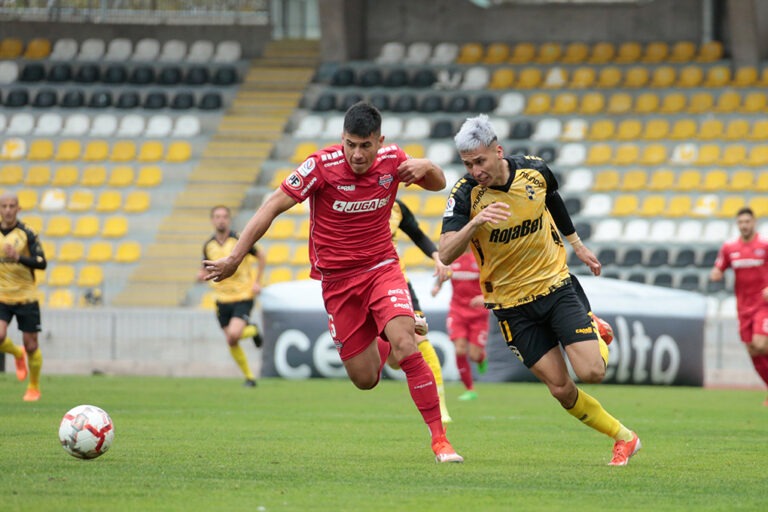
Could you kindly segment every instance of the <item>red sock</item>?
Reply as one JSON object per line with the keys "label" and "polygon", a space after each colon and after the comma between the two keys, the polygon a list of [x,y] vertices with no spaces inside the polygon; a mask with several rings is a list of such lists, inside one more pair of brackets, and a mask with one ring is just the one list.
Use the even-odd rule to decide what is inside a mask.
{"label": "red sock", "polygon": [[386,363],[391,350],[391,344],[385,341],[379,337],[377,337],[377,346],[381,360],[380,367],[379,367],[377,383],[380,381],[383,368]]}
{"label": "red sock", "polygon": [[437,388],[433,374],[420,352],[416,352],[398,362],[405,373],[410,393],[415,404],[429,428],[433,438],[445,434],[442,423]]}
{"label": "red sock", "polygon": [[457,355],[456,357],[457,365],[460,377],[467,390],[473,390],[473,381],[472,374],[468,358],[466,354],[462,356]]}
{"label": "red sock", "polygon": [[768,385],[768,355],[762,355],[752,356],[751,357],[755,369],[764,382]]}

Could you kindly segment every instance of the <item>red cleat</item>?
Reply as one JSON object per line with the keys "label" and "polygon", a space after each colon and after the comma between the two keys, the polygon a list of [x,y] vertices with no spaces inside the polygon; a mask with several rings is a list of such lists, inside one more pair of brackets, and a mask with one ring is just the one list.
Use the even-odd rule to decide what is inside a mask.
{"label": "red cleat", "polygon": [[624,466],[628,464],[629,459],[641,449],[641,444],[637,435],[633,431],[633,436],[632,440],[628,442],[624,441],[617,441],[614,446],[612,459],[609,464],[613,466]]}
{"label": "red cleat", "polygon": [[432,444],[432,449],[435,454],[435,459],[437,463],[460,463],[464,461],[463,457],[456,453],[452,446],[445,436],[443,435],[433,439]]}
{"label": "red cleat", "polygon": [[608,346],[613,341],[614,335],[612,326],[607,322],[603,320],[593,313],[590,313],[590,317],[591,316],[600,336]]}
{"label": "red cleat", "polygon": [[16,372],[17,379],[20,381],[24,381],[28,375],[26,351],[22,349],[22,356],[19,358],[15,358]]}

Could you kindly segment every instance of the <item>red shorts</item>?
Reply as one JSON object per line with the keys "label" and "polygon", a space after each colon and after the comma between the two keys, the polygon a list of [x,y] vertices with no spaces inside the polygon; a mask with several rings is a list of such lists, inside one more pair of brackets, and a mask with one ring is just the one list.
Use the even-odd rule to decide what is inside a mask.
{"label": "red shorts", "polygon": [[768,336],[768,307],[762,307],[745,315],[739,314],[740,338],[745,343],[751,343],[755,335]]}
{"label": "red shorts", "polygon": [[446,327],[449,338],[452,341],[463,338],[468,340],[470,344],[485,348],[489,329],[489,321],[490,311],[479,309],[470,313],[451,310],[448,314],[446,321]]}
{"label": "red shorts", "polygon": [[405,278],[396,261],[367,272],[347,278],[322,282],[322,290],[325,307],[329,317],[329,330],[342,360],[347,360],[363,352],[379,335],[384,338],[383,329],[389,321],[398,316],[414,316],[413,307]]}

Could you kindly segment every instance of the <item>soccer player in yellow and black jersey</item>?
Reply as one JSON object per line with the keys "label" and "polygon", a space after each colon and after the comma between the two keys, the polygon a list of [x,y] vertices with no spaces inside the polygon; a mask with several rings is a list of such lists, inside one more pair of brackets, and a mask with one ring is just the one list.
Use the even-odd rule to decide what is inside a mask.
{"label": "soccer player in yellow and black jersey", "polygon": [[[244,351],[238,341],[244,338],[253,338],[255,345],[261,347],[262,337],[256,324],[251,322],[250,315],[254,305],[254,297],[260,293],[263,273],[266,261],[265,254],[253,247],[231,278],[220,282],[210,281],[215,294],[218,322],[224,333],[233,358],[245,376],[245,387],[256,387],[256,381]],[[231,228],[231,210],[225,206],[216,206],[211,209],[210,216],[215,232],[203,247],[203,260],[213,260],[228,256],[237,242],[238,236]],[[201,267],[198,277],[202,281],[206,271]],[[255,261],[257,268],[252,267]]]}
{"label": "soccer player in yellow and black jersey", "polygon": [[556,178],[544,161],[537,157],[521,156],[506,157],[487,115],[467,119],[455,137],[456,148],[468,173],[454,185],[444,213],[439,255],[443,263],[449,264],[461,255],[469,243],[480,266],[480,282],[486,306],[494,312],[509,349],[549,388],[550,392],[570,414],[588,426],[615,439],[611,465],[625,465],[641,446],[638,436],[606,411],[598,401],[579,388],[571,378],[560,344],[580,381],[596,384],[604,378],[608,351],[585,307],[574,288],[566,261],[566,253],[561,233],[571,245],[575,254],[597,276],[601,270],[600,262],[580,240],[558,191]]}
{"label": "soccer player in yellow and black jersey", "polygon": [[[438,249],[434,243],[419,226],[416,218],[410,209],[400,200],[396,199],[390,217],[390,227],[393,243],[397,249],[397,238],[400,231],[404,232],[424,254],[433,260],[435,265],[435,276],[440,280],[446,279],[451,269],[441,263],[438,256]],[[436,382],[440,404],[441,415],[443,423],[448,423],[452,421],[447,409],[441,365],[434,348],[426,336],[428,329],[426,320],[410,280],[407,281],[416,320],[416,338],[419,350],[433,373]],[[401,258],[400,265],[403,274],[407,276],[404,263]],[[393,361],[391,365],[397,366]]]}
{"label": "soccer player in yellow and black jersey", "polygon": [[[29,384],[23,397],[24,401],[36,401],[40,399],[40,374],[42,366],[42,357],[38,342],[38,334],[41,329],[41,315],[36,293],[34,269],[46,269],[47,263],[37,235],[16,218],[20,209],[17,196],[12,193],[3,193],[0,198],[0,275],[0,351],[11,354],[15,357],[17,378],[23,382],[29,373]],[[23,347],[15,345],[7,336],[7,329],[14,316],[22,333]],[[29,371],[27,371],[27,357],[29,362]]]}

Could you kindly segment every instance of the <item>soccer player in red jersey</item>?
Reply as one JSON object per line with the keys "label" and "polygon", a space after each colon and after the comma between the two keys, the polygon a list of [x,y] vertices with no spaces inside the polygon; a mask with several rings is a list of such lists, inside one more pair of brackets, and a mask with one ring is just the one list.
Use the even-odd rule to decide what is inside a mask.
{"label": "soccer player in red jersey", "polygon": [[[753,211],[749,208],[742,208],[737,213],[737,224],[740,234],[739,238],[727,241],[722,246],[709,276],[712,281],[723,280],[725,270],[733,268],[735,276],[735,293],[741,340],[744,342],[757,373],[768,386],[768,241],[760,237],[756,230],[756,219]],[[768,407],[768,398],[764,403]]]}
{"label": "soccer player in red jersey", "polygon": [[329,329],[349,378],[360,389],[372,389],[379,381],[382,368],[391,352],[404,372],[411,396],[429,429],[437,462],[464,462],[446,438],[434,376],[417,347],[414,314],[406,280],[399,266],[398,256],[391,239],[390,217],[399,184],[416,185],[433,192],[445,188],[444,172],[429,160],[411,158],[395,144],[384,145],[379,110],[362,101],[349,108],[345,114],[341,143],[327,147],[312,154],[269,196],[249,221],[229,256],[214,261],[205,260],[206,279],[219,281],[231,276],[252,246],[264,235],[275,218],[296,204],[308,199],[310,206],[309,256],[312,268],[309,276],[321,280],[323,298],[329,319]]}
{"label": "soccer player in red jersey", "polygon": [[[477,364],[479,373],[483,374],[488,369],[485,349],[488,335],[490,311],[485,308],[479,279],[480,271],[474,256],[468,246],[465,252],[451,263],[449,277],[452,287],[452,294],[446,321],[446,326],[449,338],[455,344],[456,360],[460,377],[467,390],[458,399],[464,401],[477,399],[477,393],[474,389],[473,379],[469,361],[471,360]],[[436,296],[444,280],[438,280],[432,290],[432,295]]]}

